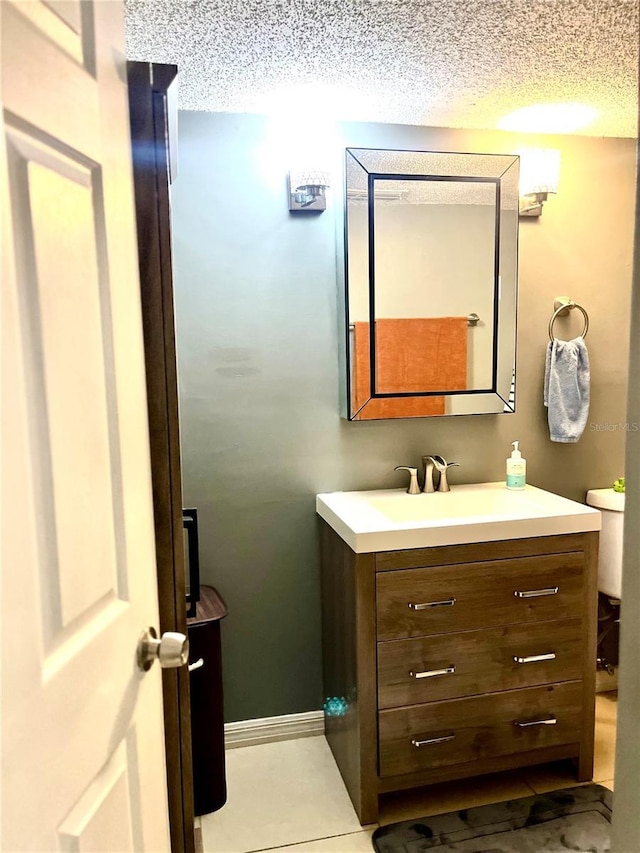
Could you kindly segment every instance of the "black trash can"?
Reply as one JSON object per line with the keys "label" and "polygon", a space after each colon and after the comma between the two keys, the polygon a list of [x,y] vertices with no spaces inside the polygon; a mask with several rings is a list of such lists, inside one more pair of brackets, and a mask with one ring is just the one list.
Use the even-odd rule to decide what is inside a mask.
{"label": "black trash can", "polygon": [[220,810],[226,801],[227,794],[226,790],[221,640],[221,621],[227,614],[226,604],[216,590],[209,586],[201,586],[200,599],[196,607],[196,614],[187,620],[190,649],[189,659],[190,679],[192,746],[194,782],[194,809],[197,816]]}

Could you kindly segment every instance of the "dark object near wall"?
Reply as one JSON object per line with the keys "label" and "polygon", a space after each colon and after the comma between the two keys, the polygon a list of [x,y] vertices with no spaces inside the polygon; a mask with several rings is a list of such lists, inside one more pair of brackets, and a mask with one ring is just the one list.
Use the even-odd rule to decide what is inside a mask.
{"label": "dark object near wall", "polygon": [[183,527],[185,535],[184,543],[186,574],[186,589],[187,617],[194,617],[196,613],[196,607],[200,597],[199,545],[198,538],[198,523],[197,510],[193,508],[183,509]]}
{"label": "dark object near wall", "polygon": [[598,627],[597,660],[598,669],[607,670],[611,675],[619,662],[619,642],[620,602],[599,591],[598,598]]}
{"label": "dark object near wall", "polygon": [[190,646],[191,722],[195,815],[201,815],[215,811],[223,806],[227,798],[225,770],[224,730],[221,642],[220,622],[227,614],[226,604],[213,587],[203,586],[200,591],[201,598],[196,607],[196,616],[188,620],[188,630]]}
{"label": "dark object near wall", "polygon": [[[169,631],[186,633],[184,552],[177,378],[171,249],[170,182],[174,174],[172,167],[172,147],[176,135],[171,133],[176,114],[174,102],[177,66],[128,62],[128,78],[130,117],[147,392],[158,585],[160,634]],[[175,669],[165,669],[162,674],[169,817],[173,853],[194,853],[194,831],[189,696],[189,675],[185,666]]]}

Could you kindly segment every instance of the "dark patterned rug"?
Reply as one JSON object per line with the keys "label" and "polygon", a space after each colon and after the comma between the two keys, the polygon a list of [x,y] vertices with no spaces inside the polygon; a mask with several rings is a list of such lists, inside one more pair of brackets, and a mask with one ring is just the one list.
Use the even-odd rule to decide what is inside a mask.
{"label": "dark patterned rug", "polygon": [[524,798],[416,820],[410,820],[378,828],[371,839],[377,853],[417,853],[435,849],[442,853],[558,853],[572,851],[583,853],[609,853],[612,793],[600,785],[590,784]]}

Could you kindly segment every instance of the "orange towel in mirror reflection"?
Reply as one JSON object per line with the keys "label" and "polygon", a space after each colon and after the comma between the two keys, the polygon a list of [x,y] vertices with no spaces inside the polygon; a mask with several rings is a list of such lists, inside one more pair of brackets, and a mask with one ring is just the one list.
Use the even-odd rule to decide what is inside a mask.
{"label": "orange towel in mirror reflection", "polygon": [[[465,390],[467,386],[467,346],[468,326],[467,317],[439,317],[437,318],[381,319],[376,320],[376,389],[378,393],[385,393]],[[358,413],[355,419],[376,419],[431,416],[445,414],[445,396],[389,398],[370,398],[370,346],[368,322],[355,322],[354,327],[353,391],[353,411]]]}

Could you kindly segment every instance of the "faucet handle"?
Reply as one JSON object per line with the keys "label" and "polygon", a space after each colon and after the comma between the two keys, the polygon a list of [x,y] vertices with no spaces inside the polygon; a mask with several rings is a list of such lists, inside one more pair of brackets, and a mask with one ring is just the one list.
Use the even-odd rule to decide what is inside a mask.
{"label": "faucet handle", "polygon": [[408,494],[415,495],[420,494],[420,490],[417,477],[417,468],[406,466],[396,466],[394,470],[407,470],[410,474],[410,482],[407,491]]}
{"label": "faucet handle", "polygon": [[438,471],[442,472],[444,470],[448,467],[447,461],[440,455],[434,455],[431,457],[434,461],[434,463]]}
{"label": "faucet handle", "polygon": [[446,492],[450,491],[447,476],[448,469],[452,467],[459,467],[461,463],[453,462],[448,463],[440,457],[444,465],[440,470],[441,475],[440,478],[440,482],[438,486],[438,492]]}

